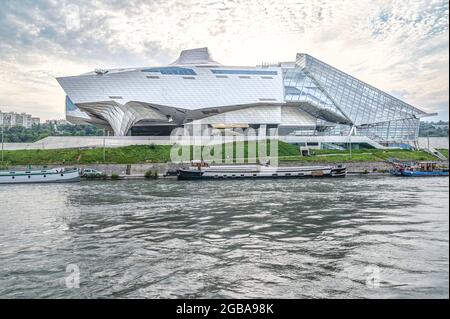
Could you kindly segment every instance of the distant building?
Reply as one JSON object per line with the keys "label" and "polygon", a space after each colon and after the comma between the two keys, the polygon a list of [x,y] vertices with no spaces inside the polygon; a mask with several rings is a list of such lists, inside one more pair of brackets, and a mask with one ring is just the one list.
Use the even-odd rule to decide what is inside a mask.
{"label": "distant building", "polygon": [[31,115],[29,114],[24,113],[8,112],[2,112],[0,109],[0,126],[2,126],[5,128],[20,127],[31,128],[33,124],[33,119]]}
{"label": "distant building", "polygon": [[32,117],[32,125],[40,125],[40,118],[36,117]]}
{"label": "distant building", "polygon": [[64,125],[71,125],[73,124],[67,121],[68,120],[61,119],[59,120],[46,120],[45,123],[47,125],[53,125],[57,126]]}
{"label": "distant building", "polygon": [[431,123],[432,126],[436,129],[448,129],[449,127],[449,123],[447,122],[448,123],[443,122],[440,122],[436,123]]}

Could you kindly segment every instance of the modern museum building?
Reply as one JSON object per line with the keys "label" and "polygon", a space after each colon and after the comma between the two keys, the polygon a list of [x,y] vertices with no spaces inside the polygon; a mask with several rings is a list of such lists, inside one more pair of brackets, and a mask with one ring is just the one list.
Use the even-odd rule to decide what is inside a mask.
{"label": "modern museum building", "polygon": [[151,136],[169,135],[174,128],[197,124],[206,127],[241,132],[248,128],[266,131],[275,128],[278,136],[298,144],[320,145],[324,148],[344,147],[348,141],[371,146],[413,146],[418,138],[420,117],[431,115],[319,60],[307,54],[298,53],[294,62],[284,62],[253,67],[225,66],[213,60],[207,48],[182,51],[178,59],[170,65],[138,68],[110,69],[97,69],[93,72],[75,76],[56,78],[66,93],[66,119],[75,124],[91,124],[105,128],[111,135],[122,136],[130,135]]}

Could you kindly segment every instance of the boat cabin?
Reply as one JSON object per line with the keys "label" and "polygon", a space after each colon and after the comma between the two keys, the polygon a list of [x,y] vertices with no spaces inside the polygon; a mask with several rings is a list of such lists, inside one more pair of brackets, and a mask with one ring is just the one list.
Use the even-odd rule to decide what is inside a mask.
{"label": "boat cabin", "polygon": [[437,164],[436,162],[419,162],[418,165],[420,169],[420,171],[426,172],[430,172],[436,170]]}

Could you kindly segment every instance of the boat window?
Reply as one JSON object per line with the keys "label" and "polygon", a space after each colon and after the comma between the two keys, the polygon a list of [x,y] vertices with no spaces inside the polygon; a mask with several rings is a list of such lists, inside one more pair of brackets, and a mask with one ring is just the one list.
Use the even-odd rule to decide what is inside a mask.
{"label": "boat window", "polygon": [[256,175],[258,174],[253,174],[254,177],[258,176]]}
{"label": "boat window", "polygon": [[29,176],[28,174],[28,178],[31,178],[30,174]]}
{"label": "boat window", "polygon": [[276,174],[272,174],[272,176],[278,176],[278,174],[274,173]]}
{"label": "boat window", "polygon": [[243,177],[246,175],[242,174],[240,175]]}
{"label": "boat window", "polygon": [[24,172],[27,174],[32,173],[29,171]]}
{"label": "boat window", "polygon": [[45,178],[46,176],[47,175],[42,176]]}
{"label": "boat window", "polygon": [[290,173],[286,173],[285,176],[291,176],[291,174]]}
{"label": "boat window", "polygon": [[15,179],[15,176],[12,176],[12,179]]}

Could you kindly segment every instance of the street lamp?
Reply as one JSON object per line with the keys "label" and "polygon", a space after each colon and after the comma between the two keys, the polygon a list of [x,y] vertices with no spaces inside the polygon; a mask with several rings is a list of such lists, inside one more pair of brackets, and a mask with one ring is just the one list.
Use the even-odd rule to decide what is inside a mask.
{"label": "street lamp", "polygon": [[103,161],[105,164],[106,160],[105,146],[106,142],[105,144],[105,138],[106,130],[104,127],[103,132]]}
{"label": "street lamp", "polygon": [[351,159],[352,156],[352,145],[351,138],[353,133],[355,129],[355,128],[352,124],[351,130],[350,128],[350,133],[348,137],[349,139],[348,138],[349,144],[349,153]]}
{"label": "street lamp", "polygon": [[351,134],[349,137],[349,141],[350,155],[350,159],[352,156],[352,147],[351,138]]}
{"label": "street lamp", "polygon": [[2,121],[1,138],[1,161],[3,164],[4,160],[4,122],[2,117]]}

